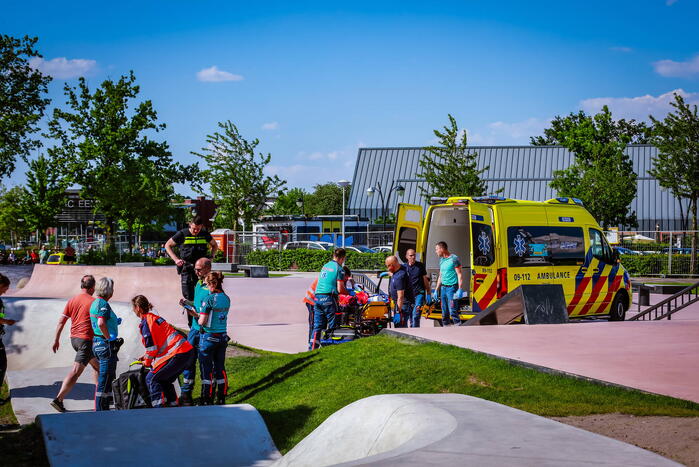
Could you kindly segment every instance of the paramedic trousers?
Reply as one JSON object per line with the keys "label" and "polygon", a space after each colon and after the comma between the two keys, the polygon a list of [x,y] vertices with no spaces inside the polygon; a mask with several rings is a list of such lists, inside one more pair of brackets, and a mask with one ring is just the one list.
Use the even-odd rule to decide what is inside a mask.
{"label": "paramedic trousers", "polygon": [[314,324],[314,305],[309,304],[305,302],[308,312],[308,321],[309,329],[308,333],[309,351],[311,348],[311,343],[313,334]]}
{"label": "paramedic trousers", "polygon": [[116,376],[117,356],[117,350],[115,344],[106,340],[100,336],[94,336],[93,341],[93,352],[99,363],[98,383],[96,388],[95,397],[95,411],[109,410],[109,407],[113,400],[112,383]]}
{"label": "paramedic trousers", "polygon": [[6,350],[4,344],[2,340],[2,333],[0,333],[0,386],[3,384],[7,368],[7,363]]}
{"label": "paramedic trousers", "polygon": [[322,331],[326,329],[334,329],[336,325],[337,299],[335,294],[316,294],[316,303],[314,307],[313,335],[311,341],[311,348],[314,349],[318,347]]}
{"label": "paramedic trousers", "polygon": [[179,376],[191,363],[195,356],[195,350],[191,348],[188,352],[177,354],[172,357],[163,365],[154,370],[150,371],[146,376],[146,382],[148,386],[152,405],[155,408],[173,406],[177,404],[177,395],[173,383]]}
{"label": "paramedic trousers", "polygon": [[454,295],[458,289],[458,284],[450,285],[441,284],[441,300],[442,320],[442,324],[446,326],[450,324],[459,325],[461,321],[456,301],[454,299]]}
{"label": "paramedic trousers", "polygon": [[415,294],[415,301],[411,316],[410,317],[410,327],[416,328],[420,326],[421,312],[421,308],[425,303],[426,294],[427,293],[424,292]]}
{"label": "paramedic trousers", "polygon": [[182,374],[183,378],[183,383],[181,387],[182,392],[187,392],[191,393],[193,390],[196,374],[196,369],[198,357],[198,351],[200,340],[200,328],[194,329],[193,327],[188,334],[188,341],[195,350],[191,363],[188,367],[186,367]]}
{"label": "paramedic trousers", "polygon": [[228,340],[228,336],[224,333],[214,333],[202,332],[200,335],[199,350],[198,355],[200,361],[202,386],[202,394],[209,394],[213,397],[212,390],[213,383],[215,380],[219,393],[227,393],[227,380],[225,372],[225,354]]}
{"label": "paramedic trousers", "polygon": [[[181,282],[181,289],[183,298],[190,301],[194,300],[194,291],[198,279],[194,270],[194,266],[190,263],[186,263],[181,267],[177,267],[178,274],[180,274]],[[193,317],[188,314],[187,317],[189,327],[191,327]]]}

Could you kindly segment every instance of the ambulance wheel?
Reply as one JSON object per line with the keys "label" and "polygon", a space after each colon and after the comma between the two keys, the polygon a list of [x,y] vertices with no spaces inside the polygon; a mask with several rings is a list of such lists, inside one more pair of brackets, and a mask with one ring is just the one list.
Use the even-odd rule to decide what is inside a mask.
{"label": "ambulance wheel", "polygon": [[623,294],[618,293],[613,301],[611,305],[609,317],[609,321],[624,321],[625,317],[626,310],[623,298]]}
{"label": "ambulance wheel", "polygon": [[441,320],[437,319],[433,319],[433,326],[436,327],[443,327]]}

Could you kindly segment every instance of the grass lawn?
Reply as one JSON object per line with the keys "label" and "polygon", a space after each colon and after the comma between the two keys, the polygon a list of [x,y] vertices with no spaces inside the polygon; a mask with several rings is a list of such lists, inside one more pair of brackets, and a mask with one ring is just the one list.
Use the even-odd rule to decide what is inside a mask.
{"label": "grass lawn", "polygon": [[34,424],[19,429],[15,416],[8,398],[9,394],[8,386],[5,382],[0,389],[0,453],[1,465],[10,466],[39,466],[48,465],[40,429]]}
{"label": "grass lawn", "polygon": [[280,451],[286,452],[307,435],[331,414],[352,402],[372,395],[390,393],[462,393],[490,400],[544,416],[586,415],[617,412],[638,415],[699,416],[699,404],[666,397],[601,385],[523,368],[461,348],[433,343],[422,344],[392,337],[377,336],[317,351],[293,355],[263,353],[259,356],[228,358],[226,365],[230,383],[228,403],[248,403],[256,407],[263,416]]}

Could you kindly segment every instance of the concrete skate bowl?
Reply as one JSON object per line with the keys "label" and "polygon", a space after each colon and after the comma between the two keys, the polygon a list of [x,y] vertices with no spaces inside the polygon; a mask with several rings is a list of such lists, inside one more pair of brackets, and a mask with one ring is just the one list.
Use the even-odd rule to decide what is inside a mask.
{"label": "concrete skate bowl", "polygon": [[436,465],[452,466],[459,465],[497,466],[507,465],[570,466],[608,465],[650,466],[679,465],[662,457],[631,445],[492,402],[460,394],[375,395],[352,403],[331,416],[276,463],[275,467],[375,465],[415,466]]}
{"label": "concrete skate bowl", "polygon": [[[12,291],[11,296],[16,297],[69,298],[80,292],[80,278],[86,274],[92,274],[97,279],[104,276],[114,279],[115,291],[111,301],[129,303],[132,297],[139,294],[145,295],[153,303],[156,310],[172,324],[179,326],[186,326],[186,317],[177,303],[182,296],[180,278],[174,266],[129,267],[112,266],[60,265],[36,265],[29,281],[22,289]],[[253,278],[227,278],[224,282],[224,288],[232,301],[229,324],[264,324],[302,324],[307,322],[307,313],[301,301],[310,282],[307,278],[286,277],[261,279]]]}

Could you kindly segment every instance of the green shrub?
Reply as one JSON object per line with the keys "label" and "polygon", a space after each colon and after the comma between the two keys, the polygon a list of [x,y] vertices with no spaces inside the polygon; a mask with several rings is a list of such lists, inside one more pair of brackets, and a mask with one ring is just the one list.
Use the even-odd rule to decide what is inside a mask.
{"label": "green shrub", "polygon": [[[660,275],[665,275],[669,274],[668,267],[668,254],[655,254],[653,255],[621,255],[621,262],[630,275],[635,276]],[[689,270],[691,255],[681,254],[672,255],[672,274],[688,274]]]}
{"label": "green shrub", "polygon": [[[270,250],[268,251],[256,250],[249,253],[246,261],[248,264],[265,265],[271,270],[287,270],[296,269],[300,271],[319,271],[323,265],[332,259],[332,252],[328,251],[300,249],[293,250]],[[389,253],[366,253],[348,252],[345,265],[352,270],[381,270],[385,269],[384,262]]]}
{"label": "green shrub", "polygon": [[162,257],[157,259],[144,256],[138,253],[122,253],[121,257],[116,250],[108,248],[104,250],[94,249],[86,252],[78,256],[78,263],[89,265],[113,265],[119,262],[151,262],[155,265],[173,265],[174,263],[170,257]]}

